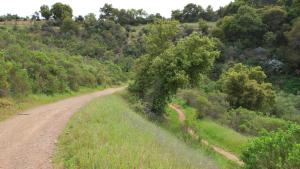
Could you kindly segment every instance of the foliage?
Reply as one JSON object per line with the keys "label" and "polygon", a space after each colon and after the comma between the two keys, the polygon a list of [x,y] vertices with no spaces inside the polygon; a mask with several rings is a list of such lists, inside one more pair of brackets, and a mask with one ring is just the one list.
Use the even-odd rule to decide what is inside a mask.
{"label": "foliage", "polygon": [[297,125],[290,125],[287,129],[283,130],[281,129],[275,132],[266,132],[262,134],[259,138],[253,140],[247,145],[243,151],[242,159],[245,163],[245,169],[263,169],[267,168],[278,169],[295,169],[299,168],[300,164],[300,146],[299,148],[300,142],[300,127]]}
{"label": "foliage", "polygon": [[49,20],[52,15],[51,10],[50,12],[49,6],[45,5],[42,5],[40,8],[40,12],[42,16],[43,17],[47,20]]}
{"label": "foliage", "polygon": [[239,108],[237,109],[233,109],[227,112],[223,118],[220,121],[227,125],[239,132],[252,135],[258,135],[260,131],[265,130],[269,131],[273,131],[279,128],[282,128],[287,122],[281,119],[263,116],[264,115],[260,112],[256,112],[252,111],[243,108]]}
{"label": "foliage", "polygon": [[171,18],[179,21],[185,23],[190,22],[194,23],[201,19],[208,21],[216,21],[217,19],[217,15],[216,13],[210,5],[205,9],[204,9],[199,5],[197,5],[193,3],[190,3],[185,6],[184,6],[183,10],[174,10],[173,9]]}
{"label": "foliage", "polygon": [[[56,48],[53,41],[47,42],[48,44],[43,43],[46,39],[42,39],[42,35],[39,31],[31,32],[25,29],[15,30],[8,29],[6,30],[1,29],[0,32],[0,51],[0,62],[3,69],[0,70],[0,80],[1,96],[20,96],[27,95],[31,93],[43,93],[48,94],[63,93],[72,90],[76,91],[81,87],[95,87],[99,85],[103,85],[118,84],[125,79],[120,68],[108,62],[104,63],[95,59],[85,58],[81,56],[72,55],[64,49]],[[70,43],[65,44],[69,45]]]}
{"label": "foliage", "polygon": [[263,35],[265,30],[264,27],[262,20],[258,14],[257,14],[256,10],[248,6],[241,6],[238,11],[234,16],[230,16],[226,17],[222,20],[221,28],[223,29],[225,36],[226,40],[231,43],[238,42],[242,44],[244,48],[256,46],[260,44]]}
{"label": "foliage", "polygon": [[293,24],[293,25],[292,29],[287,33],[288,41],[288,45],[289,49],[287,53],[287,60],[289,64],[292,68],[296,69],[296,71],[299,71],[300,67],[300,19]]}
{"label": "foliage", "polygon": [[277,116],[278,117],[292,121],[298,122],[300,125],[300,96],[298,95],[290,94],[282,92],[281,92],[276,95],[275,102],[274,106],[270,109],[272,115],[273,114]]}
{"label": "foliage", "polygon": [[59,22],[63,21],[63,20],[68,18],[72,18],[73,14],[73,10],[72,9],[69,5],[60,3],[58,2],[53,5],[51,9],[51,13],[53,14],[53,18]]}
{"label": "foliage", "polygon": [[75,21],[74,22],[71,18],[67,18],[63,20],[61,25],[60,27],[61,31],[65,33],[67,32],[78,33],[79,31],[79,27]]}
{"label": "foliage", "polygon": [[158,13],[154,15],[154,14],[149,15],[142,9],[137,9],[139,10],[133,9],[121,9],[115,8],[110,4],[105,3],[103,7],[100,8],[100,20],[109,20],[122,25],[135,25],[151,23],[158,19],[163,19],[163,17]]}
{"label": "foliage", "polygon": [[208,26],[207,22],[201,19],[200,19],[198,23],[200,31],[204,34],[207,35],[208,33],[209,26]]}
{"label": "foliage", "polygon": [[232,107],[237,108],[241,106],[253,110],[262,110],[274,103],[275,96],[275,92],[274,92],[270,83],[265,83],[266,77],[267,77],[263,71],[261,67],[249,67],[239,63],[230,68],[224,73],[222,75],[220,81],[222,85],[222,90],[228,95],[227,99]]}
{"label": "foliage", "polygon": [[281,31],[282,29],[283,24],[285,21],[287,14],[285,10],[278,6],[274,6],[276,7],[267,8],[269,9],[265,10],[262,17],[263,23],[267,25],[267,29],[270,31],[274,32]]}
{"label": "foliage", "polygon": [[209,117],[213,118],[214,119],[218,119],[222,117],[229,107],[228,103],[226,101],[226,97],[223,93],[217,92],[203,93],[198,90],[193,89],[195,90],[182,90],[177,94],[181,99],[185,100],[188,105],[191,106],[196,109],[198,114],[198,118]]}
{"label": "foliage", "polygon": [[[196,33],[194,33],[189,36],[178,41],[177,45],[173,45],[169,39],[176,33],[177,28],[173,26],[174,22],[168,23],[160,22],[151,26],[151,31],[147,37],[148,49],[149,54],[141,58],[137,63],[137,67],[135,80],[131,87],[131,91],[135,93],[146,102],[151,112],[162,114],[167,103],[172,95],[176,94],[177,90],[186,86],[190,83],[192,85],[196,85],[199,79],[199,75],[208,71],[212,65],[215,59],[219,54],[216,48],[214,40],[207,37],[204,37]],[[159,50],[156,49],[160,46]]]}

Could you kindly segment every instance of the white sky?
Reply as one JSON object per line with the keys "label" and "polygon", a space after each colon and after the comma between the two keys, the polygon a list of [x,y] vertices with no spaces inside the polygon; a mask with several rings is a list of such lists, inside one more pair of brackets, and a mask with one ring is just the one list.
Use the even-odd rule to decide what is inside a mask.
{"label": "white sky", "polygon": [[95,13],[98,17],[100,8],[106,3],[113,4],[113,7],[120,8],[130,9],[132,8],[137,9],[141,8],[145,10],[149,13],[159,13],[166,17],[170,17],[172,10],[178,9],[182,9],[185,5],[189,3],[193,3],[198,4],[205,8],[208,5],[212,5],[214,9],[218,9],[221,6],[228,4],[231,0],[0,0],[0,15],[3,15],[9,13],[13,14],[17,14],[21,16],[31,16],[35,11],[39,11],[39,7],[44,4],[51,6],[57,2],[61,2],[67,4],[69,4],[72,8],[75,16],[80,15],[85,15],[89,13]]}

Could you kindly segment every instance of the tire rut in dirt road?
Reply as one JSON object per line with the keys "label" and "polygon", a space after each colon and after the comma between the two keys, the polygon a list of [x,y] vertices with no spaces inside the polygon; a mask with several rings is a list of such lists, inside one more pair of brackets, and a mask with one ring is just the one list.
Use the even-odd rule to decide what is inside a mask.
{"label": "tire rut in dirt road", "polygon": [[101,91],[76,97],[67,99],[54,103],[42,106],[20,113],[12,118],[0,123],[0,169],[51,169],[52,167],[51,157],[55,149],[55,143],[66,124],[74,112],[75,112],[93,99],[102,96],[111,94],[115,92],[123,90],[125,88],[112,88]]}

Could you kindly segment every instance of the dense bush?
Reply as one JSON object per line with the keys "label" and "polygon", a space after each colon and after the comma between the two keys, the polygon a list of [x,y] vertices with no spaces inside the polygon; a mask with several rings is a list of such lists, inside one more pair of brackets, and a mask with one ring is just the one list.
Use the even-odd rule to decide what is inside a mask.
{"label": "dense bush", "polygon": [[240,43],[244,49],[245,48],[257,46],[261,44],[262,36],[263,36],[265,31],[263,23],[261,18],[256,11],[256,10],[248,6],[243,6],[241,7],[240,7],[237,14],[233,16],[229,16],[225,17],[222,21],[222,23],[220,26],[224,32],[225,37],[226,41],[230,42],[231,43]]}
{"label": "dense bush", "polygon": [[[79,55],[74,55],[67,51],[56,47],[52,40],[44,44],[39,30],[33,33],[25,29],[14,30],[8,29],[0,29],[0,61],[1,65],[0,74],[0,96],[5,96],[9,95],[14,96],[26,95],[30,93],[43,93],[50,94],[67,92],[71,90],[77,90],[81,87],[95,87],[99,85],[104,85],[117,84],[125,80],[125,76],[120,68],[111,62],[102,62],[98,60],[89,58],[85,58]],[[71,45],[68,43],[64,45]]]}
{"label": "dense bush", "polygon": [[276,115],[278,117],[292,121],[294,121],[300,124],[300,96],[298,95],[290,94],[282,92],[281,92],[276,95],[274,107],[273,105],[270,111],[272,112],[270,114]]}
{"label": "dense bush", "polygon": [[223,114],[228,110],[229,106],[226,100],[226,95],[222,93],[218,92],[213,92],[207,93],[201,92],[196,89],[192,89],[194,90],[183,90],[179,91],[178,96],[180,98],[186,101],[186,103],[196,109],[198,114],[198,118],[206,117],[210,117],[216,119],[223,117]]}
{"label": "dense bush", "polygon": [[239,109],[234,109],[229,111],[225,114],[224,118],[221,119],[222,122],[231,127],[237,131],[247,134],[254,135],[258,135],[260,131],[265,130],[269,131],[273,131],[284,126],[286,123],[286,121],[276,118],[269,117],[265,116],[262,115],[262,113],[248,110],[243,108],[237,108]]}
{"label": "dense bush", "polygon": [[281,129],[275,132],[266,132],[261,136],[251,141],[245,148],[242,153],[242,159],[245,164],[245,169],[298,169],[300,165],[300,127],[297,125],[290,125],[286,130]]}
{"label": "dense bush", "polygon": [[270,83],[265,83],[266,77],[267,77],[263,71],[261,67],[249,67],[242,64],[235,64],[232,68],[228,69],[225,73],[222,74],[220,81],[222,90],[228,95],[227,99],[232,107],[237,108],[241,106],[253,110],[262,110],[266,108],[274,103],[275,96],[275,92],[274,92]]}

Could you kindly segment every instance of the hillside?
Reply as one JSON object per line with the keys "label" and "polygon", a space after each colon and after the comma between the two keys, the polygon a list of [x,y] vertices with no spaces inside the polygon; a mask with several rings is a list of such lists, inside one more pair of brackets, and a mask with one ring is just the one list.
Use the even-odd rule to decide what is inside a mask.
{"label": "hillside", "polygon": [[[25,150],[31,130],[25,127],[39,125],[52,114],[43,111],[35,113],[42,114],[35,122],[34,117],[23,111],[45,104],[111,87],[126,86],[126,91],[120,94],[99,98],[76,113],[58,140],[58,148],[54,164],[58,168],[203,168],[284,169],[300,169],[300,0],[235,0],[218,9],[213,9],[212,5],[204,7],[199,4],[191,3],[169,12],[171,17],[167,18],[158,13],[152,14],[142,9],[117,8],[107,2],[100,7],[97,13],[84,12],[88,15],[74,15],[78,9],[64,3],[40,4],[31,17],[8,14],[0,15],[0,126],[16,119],[20,120],[16,127],[28,129],[26,135],[7,124],[1,132],[19,140],[23,147],[18,148],[7,144],[2,149],[20,152],[22,160],[27,158]],[[77,105],[65,105],[67,109],[56,115],[62,115],[66,112],[74,112]],[[13,166],[13,161],[4,158],[5,163]],[[14,142],[5,137],[1,140],[6,143]],[[63,127],[57,128],[53,126],[52,130],[62,131]],[[32,127],[32,132],[39,131],[36,127]],[[88,2],[80,5],[92,5]],[[172,5],[179,3],[174,1]]]}

